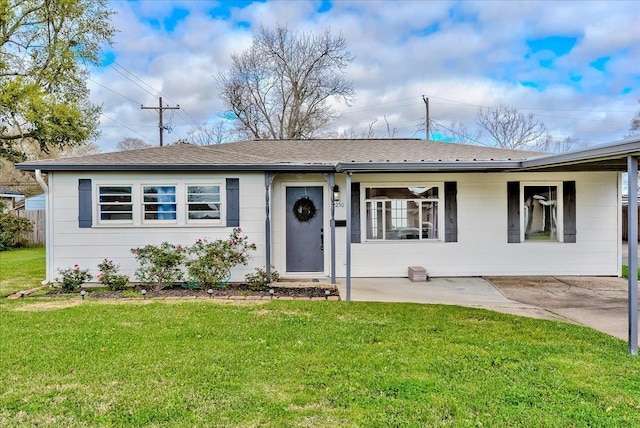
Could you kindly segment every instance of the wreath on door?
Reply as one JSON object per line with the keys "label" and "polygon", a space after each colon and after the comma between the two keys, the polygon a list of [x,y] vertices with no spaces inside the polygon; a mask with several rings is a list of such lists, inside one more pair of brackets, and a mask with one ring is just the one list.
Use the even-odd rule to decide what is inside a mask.
{"label": "wreath on door", "polygon": [[299,198],[294,204],[293,207],[293,213],[296,219],[300,222],[308,222],[316,216],[317,210],[313,201],[306,196]]}

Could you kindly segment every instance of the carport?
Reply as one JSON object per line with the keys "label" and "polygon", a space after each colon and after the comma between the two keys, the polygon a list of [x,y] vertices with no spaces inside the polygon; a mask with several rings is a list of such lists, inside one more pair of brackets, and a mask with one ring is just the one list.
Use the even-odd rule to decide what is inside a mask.
{"label": "carport", "polygon": [[638,268],[638,198],[630,195],[638,195],[638,158],[640,154],[640,138],[635,137],[616,142],[561,154],[544,156],[523,161],[523,170],[552,171],[615,171],[627,173],[628,191],[628,239],[628,265],[630,274],[628,276],[628,344],[630,355],[638,355],[638,282],[637,275],[630,273],[637,272]]}
{"label": "carport", "polygon": [[[640,137],[635,137],[603,145],[593,146],[588,148],[565,153],[539,156],[520,161],[518,165],[508,169],[515,172],[530,171],[544,172],[569,171],[582,171],[586,172],[601,171],[624,173],[628,173],[628,189],[629,195],[638,195],[638,158],[640,154]],[[377,166],[374,164],[340,164],[336,171],[345,173],[347,178],[346,193],[347,223],[345,292],[347,301],[351,298],[351,244],[350,239],[352,226],[350,209],[351,205],[351,173],[359,168],[370,169]],[[636,275],[629,275],[628,284],[628,342],[630,355],[638,355],[638,281]],[[629,249],[628,260],[629,272],[636,272],[638,268],[638,197],[630,197],[628,213],[628,233]]]}

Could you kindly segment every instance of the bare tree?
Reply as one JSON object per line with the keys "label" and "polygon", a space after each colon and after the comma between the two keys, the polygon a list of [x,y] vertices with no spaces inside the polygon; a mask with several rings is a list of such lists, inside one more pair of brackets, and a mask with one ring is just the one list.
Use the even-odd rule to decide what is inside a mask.
{"label": "bare tree", "polygon": [[526,115],[519,112],[515,108],[502,105],[495,108],[479,109],[477,119],[477,124],[488,132],[494,141],[495,145],[501,148],[514,149],[538,149],[542,139],[547,133],[546,129],[543,123],[536,121],[532,113]]}
{"label": "bare tree", "polygon": [[[453,122],[450,126],[446,126],[434,121],[431,121],[432,136],[435,133],[438,140],[458,143],[461,144],[484,144],[480,142],[480,130],[471,130],[464,122]],[[424,123],[418,125],[416,133],[425,131]]]}
{"label": "bare tree", "polygon": [[550,153],[562,153],[587,147],[588,143],[584,141],[579,140],[574,137],[554,138],[550,135],[546,135],[542,140],[541,144],[536,147],[538,150]]}
{"label": "bare tree", "polygon": [[142,139],[133,137],[126,137],[117,143],[116,147],[118,151],[127,151],[140,149],[150,147],[150,145],[144,142]]}
{"label": "bare tree", "polygon": [[274,31],[263,27],[253,34],[253,46],[240,54],[232,54],[232,66],[217,77],[221,92],[220,97],[237,120],[239,133],[252,138],[289,139],[311,138],[337,114],[329,105],[330,100],[338,99],[350,104],[354,95],[353,84],[345,79],[344,71],[353,58],[346,50],[344,36],[333,37],[328,29],[318,35],[291,31],[286,27],[278,25]]}
{"label": "bare tree", "polygon": [[199,126],[188,132],[189,138],[194,144],[201,145],[211,145],[231,142],[238,139],[235,131],[229,127],[228,123],[221,121],[211,125],[205,125]]}
{"label": "bare tree", "polygon": [[[637,135],[640,134],[640,112],[639,110],[633,118],[632,117],[630,129],[631,133],[629,136]],[[640,100],[637,101],[640,103]]]}

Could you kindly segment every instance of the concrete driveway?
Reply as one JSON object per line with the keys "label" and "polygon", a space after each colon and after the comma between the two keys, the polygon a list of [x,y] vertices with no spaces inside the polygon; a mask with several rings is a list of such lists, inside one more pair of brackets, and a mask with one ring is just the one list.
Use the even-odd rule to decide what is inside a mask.
{"label": "concrete driveway", "polygon": [[[494,277],[474,278],[434,278],[428,282],[412,282],[405,278],[353,278],[351,286],[351,299],[355,301],[406,302],[457,305],[485,309],[528,317],[574,323],[590,327],[624,340],[628,339],[627,281],[621,278],[601,277]],[[342,300],[346,298],[346,288],[344,279],[340,279],[338,286]]]}

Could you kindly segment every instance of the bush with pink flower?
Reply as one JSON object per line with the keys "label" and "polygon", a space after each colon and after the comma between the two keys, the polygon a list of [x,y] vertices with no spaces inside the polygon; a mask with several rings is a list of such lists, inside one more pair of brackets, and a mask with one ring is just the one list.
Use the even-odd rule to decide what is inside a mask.
{"label": "bush with pink flower", "polygon": [[61,277],[55,279],[61,289],[65,292],[73,292],[80,288],[84,283],[93,279],[93,276],[90,274],[88,269],[81,269],[77,263],[72,268],[62,269],[57,269]]}
{"label": "bush with pink flower", "polygon": [[129,282],[129,276],[120,274],[118,272],[120,266],[115,264],[112,260],[104,259],[102,263],[98,264],[98,268],[100,272],[97,276],[98,280],[109,289],[115,291],[125,289]]}
{"label": "bush with pink flower", "polygon": [[182,281],[184,275],[181,269],[183,261],[185,260],[186,250],[179,245],[175,245],[168,242],[164,242],[158,246],[150,244],[140,248],[135,248],[131,250],[140,265],[135,274],[136,278],[140,280],[144,285],[152,287],[152,291],[158,291],[164,288],[173,286],[174,283]]}
{"label": "bush with pink flower", "polygon": [[186,263],[187,270],[191,281],[198,284],[203,287],[210,287],[223,285],[228,279],[230,269],[238,265],[247,265],[250,258],[250,251],[255,251],[257,246],[253,243],[249,243],[247,236],[243,235],[241,228],[234,228],[228,239],[211,241],[207,239],[198,239],[194,245],[188,248],[189,257]]}

